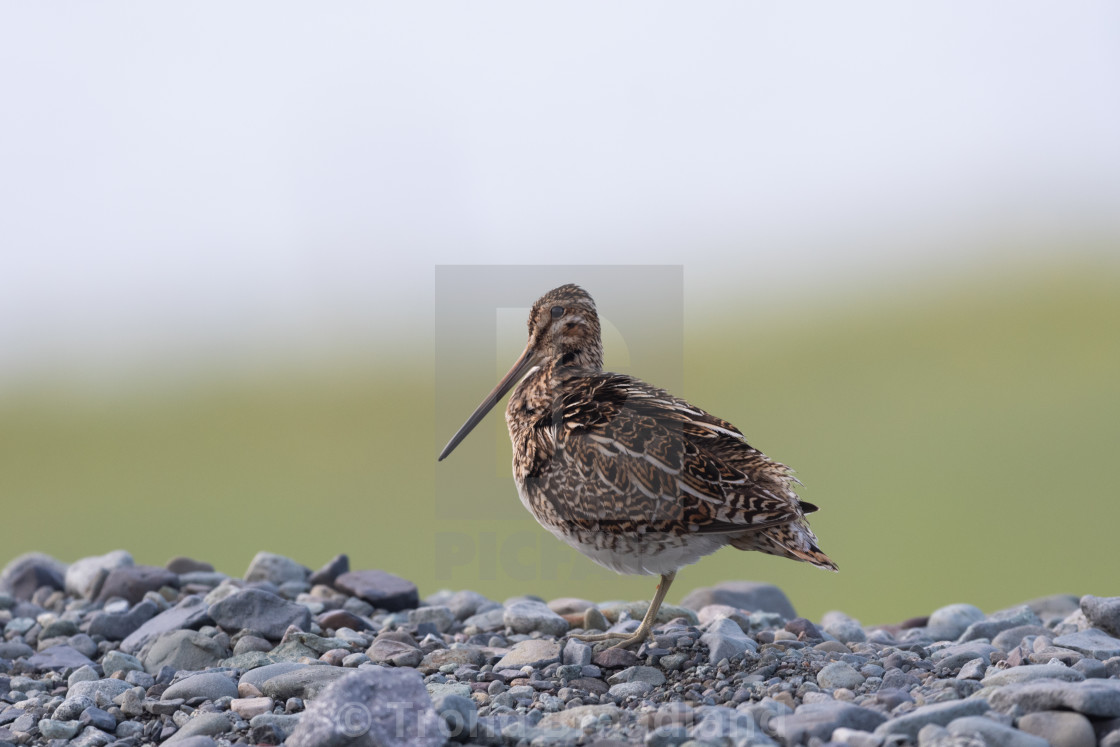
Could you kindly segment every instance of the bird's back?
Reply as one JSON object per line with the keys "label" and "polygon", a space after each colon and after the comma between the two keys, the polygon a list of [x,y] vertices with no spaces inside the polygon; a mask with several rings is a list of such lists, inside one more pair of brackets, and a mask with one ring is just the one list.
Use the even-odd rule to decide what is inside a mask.
{"label": "bird's back", "polygon": [[523,500],[542,524],[589,555],[581,545],[596,537],[602,545],[621,542],[664,541],[666,547],[693,547],[702,556],[726,544],[796,559],[834,570],[835,566],[819,548],[804,516],[816,508],[798,499],[789,469],[750,446],[735,426],[638,379],[621,374],[551,366],[525,379],[512,397],[506,414],[514,447],[514,472]]}

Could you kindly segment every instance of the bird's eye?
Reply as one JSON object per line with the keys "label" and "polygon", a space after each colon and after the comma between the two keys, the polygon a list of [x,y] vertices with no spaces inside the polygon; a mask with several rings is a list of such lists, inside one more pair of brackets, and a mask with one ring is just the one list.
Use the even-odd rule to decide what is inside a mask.
{"label": "bird's eye", "polygon": [[565,309],[560,306],[555,306],[551,308],[551,316],[555,319],[559,319],[565,313]]}

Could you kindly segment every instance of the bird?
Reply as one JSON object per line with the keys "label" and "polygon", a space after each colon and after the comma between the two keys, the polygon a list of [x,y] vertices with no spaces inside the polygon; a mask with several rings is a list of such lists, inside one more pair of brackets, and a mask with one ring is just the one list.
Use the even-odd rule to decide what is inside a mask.
{"label": "bird", "polygon": [[444,460],[512,388],[505,415],[513,450],[513,476],[521,502],[545,529],[595,562],[618,573],[660,576],[655,595],[635,632],[586,633],[572,636],[589,642],[621,639],[614,647],[629,648],[650,638],[661,606],[678,570],[726,546],[790,558],[836,572],[838,566],[821,550],[805,516],[818,507],[797,497],[793,471],[750,445],[737,427],[670,393],[631,376],[604,371],[600,321],[594,299],[578,285],[566,283],[546,293],[535,302],[528,317],[528,344],[511,368],[444,447],[437,460]]}

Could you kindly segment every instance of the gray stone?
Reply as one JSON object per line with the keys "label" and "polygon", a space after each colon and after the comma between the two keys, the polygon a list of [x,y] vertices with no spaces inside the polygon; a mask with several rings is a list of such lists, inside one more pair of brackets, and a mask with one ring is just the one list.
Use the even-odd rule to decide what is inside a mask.
{"label": "gray stone", "polygon": [[262,551],[257,553],[251,562],[244,577],[246,582],[266,581],[279,586],[287,582],[296,581],[303,582],[307,580],[311,573],[310,569],[285,556]]}
{"label": "gray stone", "polygon": [[563,649],[562,662],[566,665],[573,665],[581,667],[586,666],[591,664],[592,656],[592,649],[590,645],[578,639],[570,638],[565,643]]}
{"label": "gray stone", "polygon": [[865,681],[865,677],[849,664],[843,661],[835,661],[824,666],[817,674],[817,682],[820,687],[827,689],[845,688],[852,689],[858,688]]}
{"label": "gray stone", "polygon": [[623,711],[617,706],[613,704],[601,704],[599,705],[586,705],[569,708],[559,712],[546,714],[537,725],[545,729],[561,728],[580,728],[586,718],[595,722],[604,723],[615,723],[621,718]]}
{"label": "gray stone", "polygon": [[[117,723],[113,715],[102,709],[97,707],[92,707],[84,710],[79,719],[79,723],[83,726],[93,726],[108,733],[112,733],[116,729]],[[107,703],[105,707],[111,707]]]}
{"label": "gray stone", "polygon": [[665,683],[666,679],[664,675],[659,669],[652,667],[639,665],[626,668],[610,676],[607,681],[610,685],[631,682],[645,682],[655,687],[661,686]]}
{"label": "gray stone", "polygon": [[1040,711],[1027,714],[1019,718],[1018,726],[1021,731],[1034,736],[1043,744],[1050,744],[1056,747],[1094,747],[1098,742],[1091,722],[1082,714],[1065,711]]}
{"label": "gray stone", "polygon": [[1064,619],[1079,608],[1079,599],[1076,595],[1062,594],[1056,594],[1032,600],[1026,604],[1042,620],[1044,625],[1058,622]]}
{"label": "gray stone", "polygon": [[958,641],[962,643],[982,638],[990,640],[1002,631],[1025,625],[1039,625],[1041,621],[1035,613],[1026,605],[998,612],[983,620],[970,624],[966,630],[960,635]]}
{"label": "gray stone", "polygon": [[969,642],[950,646],[935,652],[930,658],[942,668],[950,670],[957,670],[966,662],[976,659],[980,659],[986,664],[991,663],[991,655],[999,649],[989,644],[977,641]]}
{"label": "gray stone", "polygon": [[985,677],[987,669],[989,665],[987,661],[978,658],[969,660],[962,665],[957,675],[957,679],[977,680],[981,680]]}
{"label": "gray stone", "polygon": [[170,700],[180,698],[187,700],[198,697],[202,697],[210,701],[223,697],[238,698],[237,684],[227,675],[215,672],[204,672],[186,678],[169,686],[161,696],[161,700]]}
{"label": "gray stone", "polygon": [[251,685],[259,691],[267,680],[278,675],[313,666],[294,662],[279,662],[258,667],[245,672],[238,681],[238,685]]}
{"label": "gray stone", "polygon": [[329,747],[345,745],[358,747],[441,747],[448,737],[447,725],[434,709],[419,673],[409,670],[372,667],[370,669],[354,671],[328,687],[308,709],[287,742],[290,747]]}
{"label": "gray stone", "polygon": [[875,729],[874,734],[885,738],[894,734],[900,734],[912,739],[916,738],[919,731],[928,724],[945,726],[957,718],[981,715],[988,710],[988,703],[982,699],[971,699],[943,702],[920,707],[903,715],[891,719],[883,723]]}
{"label": "gray stone", "polygon": [[468,666],[481,667],[488,658],[486,653],[482,648],[475,646],[461,646],[453,649],[436,649],[425,655],[419,668],[423,670],[434,671],[449,664],[453,664],[457,666]]}
{"label": "gray stone", "polygon": [[1012,684],[1039,680],[1050,679],[1071,682],[1078,682],[1085,679],[1083,675],[1074,669],[1058,664],[1044,664],[1040,665],[1026,665],[1008,668],[986,677],[981,681],[983,687],[998,687]]}
{"label": "gray stone", "polygon": [[547,605],[541,602],[524,600],[514,603],[506,607],[503,614],[503,623],[517,633],[527,634],[538,631],[547,635],[559,637],[568,631],[569,625],[565,619],[551,610]]}
{"label": "gray stone", "polygon": [[135,565],[131,554],[124,550],[116,550],[101,556],[86,557],[76,561],[67,568],[65,575],[65,590],[75,596],[87,598],[91,598],[96,591],[95,587],[101,580],[102,572],[106,573],[118,567]]}
{"label": "gray stone", "polygon": [[65,589],[64,577],[68,566],[48,555],[33,552],[18,556],[6,565],[0,575],[0,592],[12,595],[16,600],[29,601],[37,589],[44,586],[54,589]]}
{"label": "gray stone", "polygon": [[42,737],[49,739],[60,739],[69,740],[77,734],[81,725],[77,720],[61,721],[50,719],[43,719],[38,722],[38,726]]}
{"label": "gray stone", "polygon": [[409,624],[415,626],[426,623],[431,623],[441,634],[449,631],[455,624],[456,618],[453,612],[447,606],[437,605],[420,607],[409,611],[408,616]]}
{"label": "gray stone", "polygon": [[401,667],[415,667],[420,665],[424,657],[424,653],[415,645],[402,641],[385,638],[377,638],[365,652],[371,661],[377,664],[390,664]]}
{"label": "gray stone", "polygon": [[102,670],[107,677],[119,671],[143,671],[143,666],[141,662],[137,657],[114,650],[106,653],[101,662]]}
{"label": "gray stone", "polygon": [[78,627],[75,621],[69,619],[61,618],[46,623],[39,634],[39,640],[47,640],[52,638],[67,637],[73,636],[79,633]]}
{"label": "gray stone", "polygon": [[1116,656],[1120,656],[1120,641],[1095,628],[1056,637],[1053,642],[1055,646],[1067,648],[1097,659],[1103,660]]}
{"label": "gray stone", "polygon": [[184,598],[173,607],[153,617],[142,624],[122,641],[120,650],[126,653],[135,654],[157,637],[171,631],[197,628],[213,622],[209,615],[207,607],[200,596],[191,595]]}
{"label": "gray stone", "polygon": [[30,657],[34,655],[36,651],[21,640],[4,641],[0,640],[0,658],[5,659],[12,660]]}
{"label": "gray stone", "polygon": [[[425,687],[430,696],[433,700],[446,695],[455,695],[465,697],[469,697],[471,694],[470,686],[465,683],[451,682],[442,683],[438,682],[427,682]],[[530,699],[532,697],[533,689],[530,687],[528,691]],[[509,692],[512,694],[518,688],[510,688]]]}
{"label": "gray stone", "polygon": [[94,726],[86,726],[75,739],[70,742],[70,747],[103,747],[115,740],[112,736],[99,729]]}
{"label": "gray stone", "polygon": [[289,698],[296,697],[306,700],[311,700],[319,696],[321,692],[331,684],[354,671],[346,668],[323,665],[313,665],[275,675],[262,683],[259,689],[265,695],[279,701],[285,701]]}
{"label": "gray stone", "polygon": [[619,699],[625,699],[631,697],[641,698],[652,692],[653,687],[650,683],[642,681],[633,681],[612,685],[609,690],[610,695]]}
{"label": "gray stone", "polygon": [[216,570],[212,564],[183,556],[178,556],[168,561],[165,567],[168,570],[179,575],[196,572],[212,572]]}
{"label": "gray stone", "polygon": [[310,575],[307,580],[312,586],[317,585],[333,586],[337,577],[350,570],[349,563],[349,557],[345,554],[339,554],[326,563],[322,568]]}
{"label": "gray stone", "polygon": [[1080,608],[1087,619],[1094,627],[1102,630],[1111,635],[1120,637],[1120,597],[1099,597],[1091,595],[1086,595],[1080,599]]}
{"label": "gray stone", "polygon": [[311,614],[306,606],[288,601],[274,594],[258,589],[245,589],[230,595],[209,607],[209,615],[221,626],[227,630],[234,631],[248,629],[257,631],[269,639],[280,640],[289,626],[294,625],[301,630],[310,630]]}
{"label": "gray stone", "polygon": [[495,666],[495,670],[512,669],[520,669],[525,666],[536,668],[542,668],[560,659],[560,642],[543,639],[528,639],[515,644],[511,649]]}
{"label": "gray stone", "polygon": [[768,723],[774,734],[788,744],[800,744],[806,742],[812,736],[826,741],[837,728],[845,728],[871,732],[886,721],[886,716],[876,711],[840,701],[801,704],[793,714],[770,716]]}
{"label": "gray stone", "polygon": [[769,612],[776,613],[787,619],[794,619],[797,615],[789,600],[781,589],[771,584],[745,581],[726,581],[711,587],[702,587],[691,592],[681,601],[681,606],[697,611],[708,605],[715,604],[722,604],[753,612]]}
{"label": "gray stone", "polygon": [[93,664],[92,660],[69,645],[58,645],[49,647],[33,655],[27,659],[27,666],[38,671],[75,669]]}
{"label": "gray stone", "polygon": [[163,568],[148,566],[125,565],[110,570],[94,600],[98,602],[104,602],[113,598],[121,598],[127,600],[129,604],[138,604],[149,591],[156,591],[165,586],[178,588],[180,581],[177,575]]}
{"label": "gray stone", "polygon": [[501,630],[504,626],[504,607],[499,607],[480,612],[467,618],[463,623],[465,627],[473,627],[484,632],[492,632]]}
{"label": "gray stone", "polygon": [[166,665],[178,671],[182,669],[195,671],[213,667],[221,660],[228,657],[230,652],[212,638],[197,631],[189,630],[175,630],[159,636],[141,657],[146,672],[155,675]]}
{"label": "gray stone", "polygon": [[1093,717],[1120,717],[1120,681],[1093,679],[1080,682],[1066,682],[1045,680],[1008,685],[993,691],[989,696],[989,702],[994,709],[1004,712],[1011,712],[1014,708],[1021,712],[1068,709]]}
{"label": "gray stone", "polygon": [[866,641],[867,637],[865,632],[858,621],[838,611],[830,611],[823,616],[821,625],[824,631],[842,643],[861,642]]}
{"label": "gray stone", "polygon": [[654,729],[648,732],[644,740],[645,747],[676,747],[686,742],[689,738],[688,729],[682,725],[666,725]]}
{"label": "gray stone", "polygon": [[470,741],[471,737],[476,733],[477,723],[477,707],[474,701],[468,697],[448,693],[433,698],[432,702],[435,710],[445,722],[451,739],[462,742]]}
{"label": "gray stone", "polygon": [[972,624],[984,619],[984,613],[977,607],[967,604],[951,604],[935,610],[930,616],[926,627],[928,635],[935,641],[946,640],[955,640]]}
{"label": "gray stone", "polygon": [[999,723],[992,719],[981,716],[969,716],[956,719],[948,724],[948,732],[952,735],[958,737],[972,737],[980,739],[982,743],[991,747],[1048,747],[1047,741]]}
{"label": "gray stone", "polygon": [[412,609],[419,605],[419,595],[415,584],[391,573],[379,570],[360,570],[343,573],[335,580],[334,587],[339,590],[363,600],[377,608],[384,609],[391,612]]}
{"label": "gray stone", "polygon": [[89,635],[101,635],[108,640],[115,641],[123,640],[140,628],[144,624],[157,615],[159,609],[155,603],[149,600],[142,600],[126,612],[113,614],[106,612],[97,613],[91,619],[89,627]]}
{"label": "gray stone", "polygon": [[754,640],[747,636],[735,622],[727,618],[719,618],[708,624],[706,632],[701,635],[700,640],[709,650],[709,660],[713,663],[717,663],[723,659],[742,655],[748,651],[753,652],[757,651],[757,645]]}
{"label": "gray stone", "polygon": [[280,740],[285,740],[289,738],[299,724],[302,714],[284,714],[264,713],[253,717],[250,721],[251,728],[255,731],[264,727],[271,729]]}
{"label": "gray stone", "polygon": [[75,683],[83,681],[89,681],[101,679],[101,675],[90,665],[80,667],[80,668],[71,673],[68,679],[68,686],[72,687]]}
{"label": "gray stone", "polygon": [[126,691],[132,689],[131,685],[122,680],[114,679],[103,679],[99,680],[78,682],[67,690],[67,699],[72,700],[83,697],[88,698],[100,707],[104,704],[111,704],[114,698]]}
{"label": "gray stone", "polygon": [[494,609],[501,609],[501,605],[476,592],[468,590],[462,590],[450,595],[444,603],[453,613],[457,620],[464,621],[468,618],[487,608]]}
{"label": "gray stone", "polygon": [[169,739],[162,744],[180,744],[187,738],[199,736],[210,737],[227,733],[232,729],[232,722],[228,713],[221,713],[205,712],[198,710],[193,713],[183,726]]}
{"label": "gray stone", "polygon": [[1044,635],[1049,636],[1053,635],[1053,631],[1038,625],[1025,625],[1014,627],[1003,631],[996,635],[992,640],[992,645],[1004,652],[1009,652],[1019,645],[1025,637]]}
{"label": "gray stone", "polygon": [[217,742],[209,736],[203,735],[190,735],[192,736],[181,737],[177,739],[171,738],[165,741],[165,744],[173,744],[177,747],[219,747]]}
{"label": "gray stone", "polygon": [[71,694],[57,707],[52,715],[52,718],[59,721],[76,721],[87,708],[91,708],[97,706],[92,697],[81,695],[73,695]]}

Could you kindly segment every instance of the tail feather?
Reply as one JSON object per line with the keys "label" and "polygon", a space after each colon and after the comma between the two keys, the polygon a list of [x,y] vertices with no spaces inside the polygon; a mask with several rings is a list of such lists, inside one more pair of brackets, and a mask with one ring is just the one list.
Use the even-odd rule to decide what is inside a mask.
{"label": "tail feather", "polygon": [[817,538],[804,520],[797,520],[787,524],[744,533],[731,539],[730,544],[737,549],[758,551],[778,556],[810,563],[818,567],[837,572],[838,566],[817,546]]}

